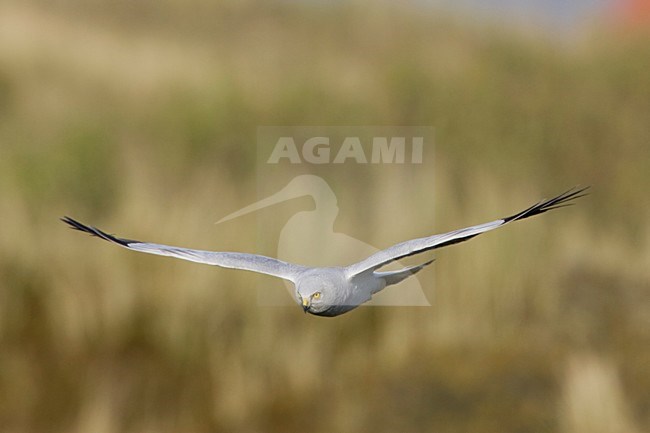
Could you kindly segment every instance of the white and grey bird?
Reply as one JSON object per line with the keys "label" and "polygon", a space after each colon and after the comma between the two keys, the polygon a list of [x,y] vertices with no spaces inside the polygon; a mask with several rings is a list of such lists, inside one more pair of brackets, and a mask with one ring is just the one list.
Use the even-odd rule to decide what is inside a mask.
{"label": "white and grey bird", "polygon": [[468,240],[480,234],[500,227],[508,223],[541,214],[547,211],[570,205],[571,201],[585,195],[586,188],[570,190],[551,199],[542,201],[516,214],[490,222],[436,235],[405,241],[378,252],[357,263],[343,267],[307,267],[260,255],[236,252],[215,252],[184,248],[120,238],[93,227],[85,225],[67,216],[60,219],[76,230],[85,232],[134,251],[173,257],[195,262],[230,268],[252,271],[281,278],[292,282],[295,287],[295,299],[305,312],[320,316],[337,316],[347,312],[370,300],[372,296],[388,286],[396,284],[415,274],[434,260],[428,261],[419,265],[392,271],[379,271],[382,267],[399,259]]}

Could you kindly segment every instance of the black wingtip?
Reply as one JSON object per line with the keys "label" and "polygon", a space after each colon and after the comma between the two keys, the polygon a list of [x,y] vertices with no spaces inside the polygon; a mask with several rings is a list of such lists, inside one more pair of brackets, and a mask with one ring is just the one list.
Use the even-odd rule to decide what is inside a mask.
{"label": "black wingtip", "polygon": [[589,194],[587,191],[591,186],[587,186],[585,187],[574,187],[551,199],[542,201],[528,208],[523,211],[509,217],[504,218],[504,222],[508,222],[523,219],[540,214],[552,210],[573,205],[573,201]]}
{"label": "black wingtip", "polygon": [[139,243],[139,241],[121,238],[111,235],[97,228],[83,224],[79,222],[68,216],[65,216],[59,219],[70,226],[70,228],[83,232],[87,233],[91,235],[108,241],[113,242],[126,247],[133,243]]}

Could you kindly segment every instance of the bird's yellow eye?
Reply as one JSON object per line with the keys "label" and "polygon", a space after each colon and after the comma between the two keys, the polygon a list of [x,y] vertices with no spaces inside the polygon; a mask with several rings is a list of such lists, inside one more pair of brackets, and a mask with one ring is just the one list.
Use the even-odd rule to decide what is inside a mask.
{"label": "bird's yellow eye", "polygon": [[317,292],[313,294],[313,298],[315,299],[319,299],[321,295],[321,293],[319,292]]}

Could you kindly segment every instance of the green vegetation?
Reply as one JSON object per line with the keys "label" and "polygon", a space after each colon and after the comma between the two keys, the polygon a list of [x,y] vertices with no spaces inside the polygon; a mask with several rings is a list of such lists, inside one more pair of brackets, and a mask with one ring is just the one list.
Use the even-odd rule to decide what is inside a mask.
{"label": "green vegetation", "polygon": [[[647,36],[625,37],[603,30],[574,45],[422,11],[356,3],[327,7],[321,4],[190,1],[98,2],[5,1],[0,13],[0,431],[31,432],[385,431],[486,432],[637,432],[650,430],[650,262],[649,199],[650,43]],[[496,218],[577,184],[593,185],[592,194],[574,206],[440,252],[436,263],[420,278],[433,304],[431,308],[363,308],[332,321],[303,315],[299,308],[258,307],[256,287],[278,283],[265,277],[133,254],[69,232],[57,218],[67,214],[127,237],[209,249],[238,250],[275,255],[273,248],[262,251],[248,220],[217,227],[211,223],[254,200],[256,187],[255,146],[258,125],[435,125],[437,154],[430,174],[407,179],[392,171],[372,185],[344,167],[338,180],[352,185],[341,194],[341,230],[377,246]]]}

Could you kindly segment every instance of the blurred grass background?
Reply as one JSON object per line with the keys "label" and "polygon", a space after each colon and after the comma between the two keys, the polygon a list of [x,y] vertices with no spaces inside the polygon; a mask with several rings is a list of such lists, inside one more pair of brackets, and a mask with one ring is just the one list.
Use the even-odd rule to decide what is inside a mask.
{"label": "blurred grass background", "polygon": [[[649,200],[650,40],[647,33],[623,33],[620,28],[600,26],[569,42],[536,30],[522,31],[425,9],[358,2],[324,3],[224,1],[28,1],[0,4],[0,432],[196,432],[373,431],[620,433],[650,431],[650,261]],[[592,194],[575,206],[440,252],[433,269],[420,274],[433,308],[364,308],[332,320],[306,316],[297,308],[259,308],[254,290],[266,277],[129,253],[71,233],[57,219],[66,213],[124,236],[199,248],[258,252],[254,234],[243,224],[227,231],[211,223],[255,199],[255,145],[257,125],[432,125],[436,127],[436,168],[416,183],[391,175],[378,180],[369,202],[346,211],[343,231],[378,246],[493,219],[577,184],[593,185]],[[350,184],[350,196],[367,193],[352,171],[342,174]]]}

